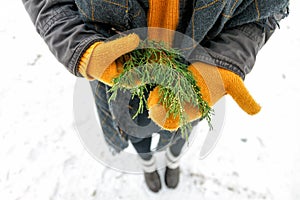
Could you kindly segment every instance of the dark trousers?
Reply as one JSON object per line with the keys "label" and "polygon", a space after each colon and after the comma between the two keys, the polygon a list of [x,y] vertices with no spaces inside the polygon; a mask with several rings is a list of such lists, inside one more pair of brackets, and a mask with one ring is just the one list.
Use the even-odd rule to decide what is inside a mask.
{"label": "dark trousers", "polygon": [[160,138],[155,151],[153,150],[150,149],[152,137],[138,138],[124,132],[119,129],[112,116],[108,102],[109,97],[107,96],[108,94],[109,87],[98,81],[92,81],[90,82],[93,94],[94,94],[96,107],[102,129],[103,131],[104,137],[108,145],[112,147],[116,152],[120,152],[128,146],[127,140],[130,140],[140,157],[145,160],[149,160],[154,152],[163,150],[170,146],[171,153],[176,157],[180,154],[181,150],[184,145],[185,141],[181,136],[180,130],[173,132],[162,130],[158,131]]}
{"label": "dark trousers", "polygon": [[[142,159],[146,160],[150,160],[154,152],[150,149],[152,141],[152,137],[147,137],[149,138],[144,138],[141,140],[140,140],[137,142],[131,140],[132,144],[139,155]],[[185,139],[184,139],[180,137],[174,140],[170,139],[170,143],[167,145],[170,149],[171,152],[174,157],[178,157],[180,154],[183,147],[185,143]],[[161,146],[160,147],[160,142],[159,142],[156,149],[158,151],[165,149],[167,147]],[[164,137],[162,134],[161,137]]]}

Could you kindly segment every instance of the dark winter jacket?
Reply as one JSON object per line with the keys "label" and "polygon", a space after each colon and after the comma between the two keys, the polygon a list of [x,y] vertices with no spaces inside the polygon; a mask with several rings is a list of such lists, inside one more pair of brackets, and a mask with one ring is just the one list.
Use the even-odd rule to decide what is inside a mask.
{"label": "dark winter jacket", "polygon": [[[177,30],[191,37],[205,48],[209,56],[203,54],[199,51],[195,50],[190,60],[201,61],[231,70],[243,78],[250,72],[254,64],[256,56],[259,50],[266,42],[276,27],[276,23],[287,14],[288,0],[229,0],[225,1],[217,0],[180,0],[180,20]],[[112,35],[116,34],[115,30],[122,31],[147,26],[147,18],[148,0],[96,0],[92,1],[80,0],[23,0],[24,5],[36,27],[37,31],[45,41],[56,58],[72,73],[77,76],[81,76],[77,70],[80,58],[87,48],[96,41],[104,40]]]}

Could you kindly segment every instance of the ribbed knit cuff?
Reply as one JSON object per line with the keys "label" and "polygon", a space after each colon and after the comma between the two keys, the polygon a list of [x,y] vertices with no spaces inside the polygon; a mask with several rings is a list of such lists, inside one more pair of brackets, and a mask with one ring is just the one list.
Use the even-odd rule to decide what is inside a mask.
{"label": "ribbed knit cuff", "polygon": [[154,172],[156,169],[156,161],[154,156],[152,156],[150,160],[145,160],[139,157],[140,163],[142,164],[142,168],[144,172],[149,173]]}
{"label": "ribbed knit cuff", "polygon": [[170,150],[169,146],[166,151],[166,163],[167,167],[169,167],[171,169],[177,169],[175,168],[179,167],[180,161],[179,163],[180,159],[181,156],[180,155],[177,157],[174,156]]}
{"label": "ribbed knit cuff", "polygon": [[91,75],[90,76],[87,72],[89,57],[90,59],[91,54],[96,46],[99,44],[103,43],[101,42],[96,42],[88,48],[82,56],[80,61],[79,64],[78,70],[80,74],[84,77],[89,80],[95,80],[95,77],[94,79]]}

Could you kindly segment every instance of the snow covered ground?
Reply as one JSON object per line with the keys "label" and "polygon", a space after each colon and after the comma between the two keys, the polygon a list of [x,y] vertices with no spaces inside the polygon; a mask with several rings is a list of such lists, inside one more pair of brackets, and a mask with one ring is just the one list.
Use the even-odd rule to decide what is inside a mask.
{"label": "snow covered ground", "polygon": [[[290,16],[281,23],[281,29],[277,31],[260,53],[255,67],[245,82],[252,94],[263,107],[261,112],[255,116],[248,116],[240,110],[230,97],[226,97],[226,119],[221,138],[212,153],[203,160],[199,159],[200,151],[195,144],[183,157],[181,163],[182,172],[180,184],[176,190],[170,190],[165,187],[157,195],[147,191],[142,174],[123,173],[107,168],[98,162],[85,150],[76,132],[73,117],[73,92],[76,78],[70,74],[55,59],[35,31],[20,1],[11,0],[0,7],[0,42],[1,68],[0,91],[0,200],[32,200],[36,199],[67,200],[150,199],[164,199],[233,200],[262,200],[295,200],[300,199],[300,130],[299,126],[300,98],[300,87],[299,80],[300,66],[298,62],[300,46],[299,8],[300,1],[291,1]],[[206,132],[204,127],[199,126],[199,134]]]}

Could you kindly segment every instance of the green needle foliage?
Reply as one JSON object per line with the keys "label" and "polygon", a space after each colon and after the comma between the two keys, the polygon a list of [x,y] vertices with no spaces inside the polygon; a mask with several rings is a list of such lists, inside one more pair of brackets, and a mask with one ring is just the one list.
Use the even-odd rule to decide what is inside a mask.
{"label": "green needle foliage", "polygon": [[140,113],[142,113],[147,101],[146,97],[149,93],[149,89],[159,85],[160,102],[167,110],[167,116],[179,117],[180,125],[183,136],[187,137],[188,131],[191,127],[184,109],[184,104],[189,103],[198,108],[202,114],[202,118],[207,120],[211,128],[212,128],[210,123],[212,111],[207,102],[202,99],[201,90],[197,85],[191,72],[187,70],[188,65],[183,63],[179,50],[172,48],[167,48],[164,43],[146,40],[140,43],[139,48],[125,55],[124,71],[116,78],[114,80],[114,84],[110,90],[112,93],[110,100],[114,100],[116,98],[118,90],[130,90],[132,97],[138,96],[139,100],[139,106],[134,118]]}

